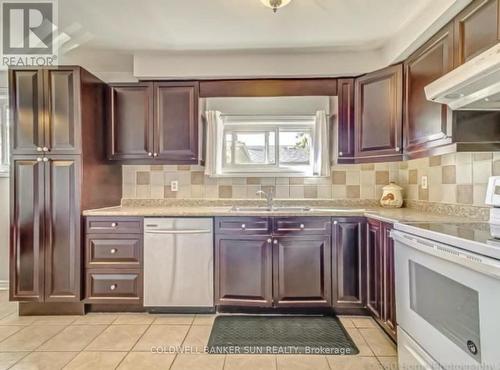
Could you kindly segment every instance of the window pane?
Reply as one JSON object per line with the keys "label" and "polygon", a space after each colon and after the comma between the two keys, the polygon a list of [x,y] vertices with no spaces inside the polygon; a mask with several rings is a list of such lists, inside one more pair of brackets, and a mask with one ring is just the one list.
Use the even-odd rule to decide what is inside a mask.
{"label": "window pane", "polygon": [[306,165],[310,164],[311,142],[311,132],[305,130],[301,131],[295,130],[297,131],[280,131],[279,134],[280,158],[280,164],[291,165]]}
{"label": "window pane", "polygon": [[231,164],[232,162],[232,135],[231,133],[227,133],[225,136],[225,163],[227,164]]}
{"label": "window pane", "polygon": [[261,164],[274,163],[275,159],[269,157],[273,156],[273,154],[266,144],[266,137],[270,136],[268,132],[254,133],[238,132],[235,134],[236,138],[234,145],[234,163],[238,165],[245,164]]}

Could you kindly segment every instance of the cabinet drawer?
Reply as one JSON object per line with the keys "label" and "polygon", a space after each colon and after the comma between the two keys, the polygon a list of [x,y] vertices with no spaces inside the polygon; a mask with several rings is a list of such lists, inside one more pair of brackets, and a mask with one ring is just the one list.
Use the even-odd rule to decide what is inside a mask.
{"label": "cabinet drawer", "polygon": [[142,259],[142,236],[137,234],[103,235],[86,235],[86,268],[140,268]]}
{"label": "cabinet drawer", "polygon": [[271,231],[271,219],[264,217],[220,217],[215,219],[215,223],[216,233],[225,234],[238,234],[242,235],[269,234]]}
{"label": "cabinet drawer", "polygon": [[115,270],[88,270],[86,278],[86,302],[105,303],[109,302],[118,303],[134,303],[142,300],[142,274],[136,270],[123,270],[119,271]]}
{"label": "cabinet drawer", "polygon": [[331,234],[331,219],[328,217],[280,217],[274,219],[273,234],[278,235],[316,235]]}
{"label": "cabinet drawer", "polygon": [[143,218],[123,217],[86,217],[86,234],[97,233],[119,233],[138,234],[142,234],[143,230]]}

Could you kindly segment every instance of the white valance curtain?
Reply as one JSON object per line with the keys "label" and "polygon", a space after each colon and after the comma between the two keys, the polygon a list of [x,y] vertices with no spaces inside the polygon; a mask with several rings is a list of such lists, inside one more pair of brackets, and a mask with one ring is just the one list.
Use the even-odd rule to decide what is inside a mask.
{"label": "white valance curtain", "polygon": [[329,141],[329,136],[328,117],[325,111],[317,111],[315,121],[314,137],[313,139],[314,159],[313,176],[329,176],[330,170]]}
{"label": "white valance curtain", "polygon": [[207,147],[205,162],[205,175],[210,176],[215,176],[218,174],[222,173],[223,136],[223,122],[221,116],[221,112],[217,111],[205,111],[206,127],[206,138],[207,142],[206,149]]}

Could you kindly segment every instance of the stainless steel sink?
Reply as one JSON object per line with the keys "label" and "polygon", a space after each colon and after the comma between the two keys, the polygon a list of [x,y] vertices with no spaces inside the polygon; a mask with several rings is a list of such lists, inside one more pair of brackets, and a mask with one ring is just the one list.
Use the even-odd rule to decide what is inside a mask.
{"label": "stainless steel sink", "polygon": [[237,212],[288,212],[286,211],[293,212],[307,212],[311,210],[311,208],[309,207],[278,206],[270,207],[263,206],[257,207],[241,207],[233,206],[230,211]]}

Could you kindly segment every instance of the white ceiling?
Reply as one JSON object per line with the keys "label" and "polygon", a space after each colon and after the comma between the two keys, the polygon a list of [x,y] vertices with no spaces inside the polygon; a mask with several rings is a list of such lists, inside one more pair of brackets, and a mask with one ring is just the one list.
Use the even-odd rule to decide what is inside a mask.
{"label": "white ceiling", "polygon": [[226,49],[327,48],[372,49],[380,47],[385,41],[396,33],[412,18],[418,15],[425,6],[434,0],[294,0],[275,14],[256,0],[68,0],[61,0],[59,19],[63,30],[80,28],[90,37],[86,42],[85,47],[127,50],[203,50]]}

